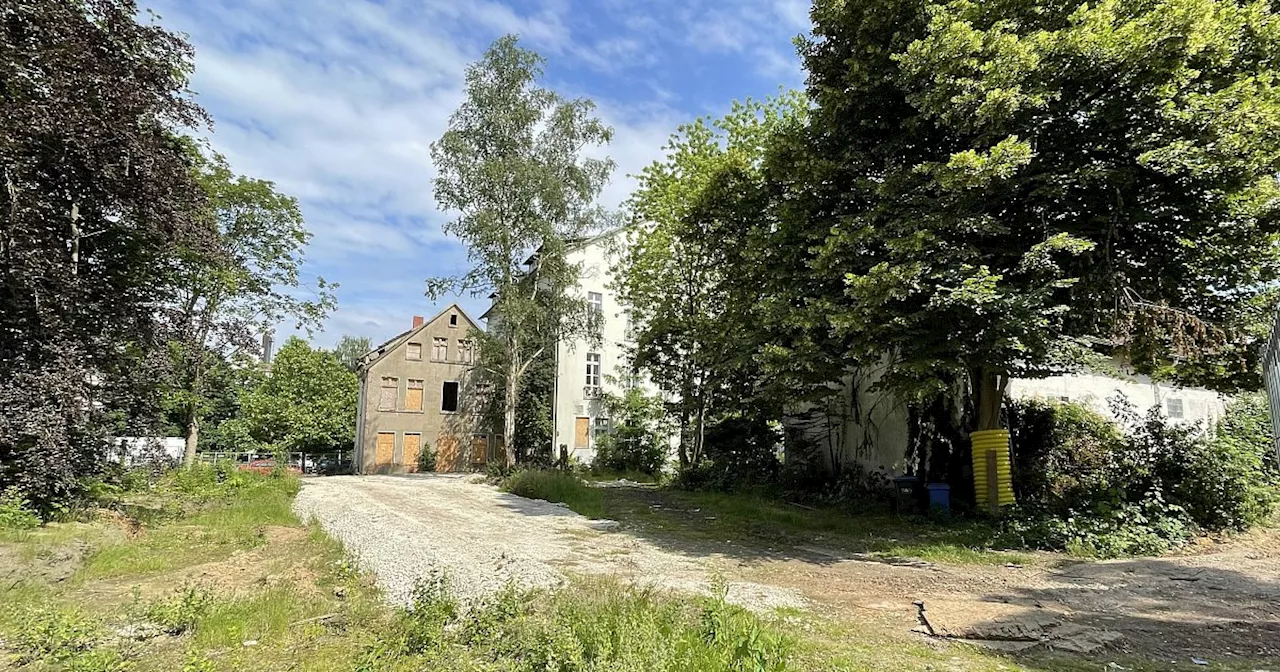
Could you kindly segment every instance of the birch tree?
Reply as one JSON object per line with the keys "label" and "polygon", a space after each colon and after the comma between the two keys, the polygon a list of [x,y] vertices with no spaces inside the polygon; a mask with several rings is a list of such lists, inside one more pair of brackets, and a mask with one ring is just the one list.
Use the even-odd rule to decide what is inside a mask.
{"label": "birch tree", "polygon": [[433,185],[438,207],[457,216],[443,227],[467,246],[471,270],[459,276],[428,279],[427,294],[434,298],[453,292],[493,298],[487,334],[478,334],[481,373],[500,389],[507,465],[515,465],[516,410],[525,374],[556,341],[591,335],[594,328],[586,302],[571,293],[581,270],[567,259],[570,246],[602,226],[606,212],[595,202],[615,166],[611,159],[586,156],[585,150],[608,143],[613,131],[594,116],[595,105],[588,99],[567,100],[539,84],[545,60],[535,52],[521,48],[515,35],[498,39],[466,73],[466,100],[451,116],[447,132],[430,147],[438,174]]}

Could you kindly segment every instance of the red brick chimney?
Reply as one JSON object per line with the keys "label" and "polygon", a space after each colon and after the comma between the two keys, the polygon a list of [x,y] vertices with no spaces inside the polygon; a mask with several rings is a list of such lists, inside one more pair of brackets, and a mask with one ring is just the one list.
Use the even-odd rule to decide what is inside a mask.
{"label": "red brick chimney", "polygon": [[424,319],[422,316],[415,315],[413,318],[412,328],[415,329],[423,325]]}

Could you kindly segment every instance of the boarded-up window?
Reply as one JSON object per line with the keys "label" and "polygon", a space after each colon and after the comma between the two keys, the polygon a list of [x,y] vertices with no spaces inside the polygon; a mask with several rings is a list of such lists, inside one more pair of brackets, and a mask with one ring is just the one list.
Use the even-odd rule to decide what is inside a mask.
{"label": "boarded-up window", "polygon": [[458,339],[458,361],[469,364],[474,363],[475,356],[474,351],[474,343],[468,339]]}
{"label": "boarded-up window", "polygon": [[411,360],[421,360],[422,356],[422,345],[419,343],[408,343],[406,350],[406,359]]}
{"label": "boarded-up window", "polygon": [[416,470],[421,444],[421,434],[417,433],[404,433],[402,441],[402,456],[399,464],[410,468],[410,470]]}
{"label": "boarded-up window", "polygon": [[590,418],[584,417],[579,417],[575,419],[575,431],[574,448],[588,448],[590,445]]}
{"label": "boarded-up window", "polygon": [[448,339],[446,338],[433,338],[433,346],[432,359],[436,361],[447,361]]}
{"label": "boarded-up window", "polygon": [[380,392],[378,409],[384,411],[395,410],[398,393],[398,378],[392,377],[383,377]]}
{"label": "boarded-up window", "polygon": [[483,464],[487,462],[488,444],[487,436],[483,435],[474,435],[472,442],[472,462],[475,464]]}
{"label": "boarded-up window", "polygon": [[405,410],[414,411],[419,411],[423,410],[423,380],[408,379],[407,385],[405,403]]}
{"label": "boarded-up window", "polygon": [[447,381],[442,384],[442,393],[441,412],[456,412],[458,409],[459,393],[459,382]]}
{"label": "boarded-up window", "polygon": [[395,448],[395,432],[378,432],[376,439],[376,451],[375,460],[377,465],[389,465],[393,463]]}

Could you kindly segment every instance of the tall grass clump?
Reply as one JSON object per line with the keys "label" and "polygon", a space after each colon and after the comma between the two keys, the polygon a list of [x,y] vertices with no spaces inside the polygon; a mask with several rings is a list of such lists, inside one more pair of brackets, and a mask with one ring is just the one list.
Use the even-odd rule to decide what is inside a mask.
{"label": "tall grass clump", "polygon": [[785,672],[794,644],[750,612],[726,602],[723,586],[710,598],[690,600],[603,580],[575,583],[557,591],[526,593],[509,586],[485,601],[463,609],[447,594],[447,583],[434,578],[416,590],[412,604],[400,611],[393,625],[364,653],[359,669],[489,669],[494,662],[505,661],[517,670],[619,670],[727,672]]}
{"label": "tall grass clump", "polygon": [[518,471],[506,478],[500,486],[503,491],[522,497],[533,499],[540,499],[550,502],[563,503],[572,510],[584,516],[596,518],[604,516],[604,497],[602,491],[586,483],[580,476],[567,471],[529,469]]}

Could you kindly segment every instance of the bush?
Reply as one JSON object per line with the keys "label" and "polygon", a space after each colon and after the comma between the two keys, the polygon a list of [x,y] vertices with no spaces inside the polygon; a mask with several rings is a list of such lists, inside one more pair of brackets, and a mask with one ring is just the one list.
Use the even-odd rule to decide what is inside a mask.
{"label": "bush", "polygon": [[435,472],[436,468],[437,453],[433,446],[428,442],[424,441],[419,451],[417,469],[419,473],[426,473]]}
{"label": "bush", "polygon": [[637,472],[652,476],[659,474],[669,459],[668,437],[673,433],[667,421],[663,402],[659,397],[645,395],[639,387],[632,387],[621,395],[607,394],[604,403],[608,416],[614,424],[608,432],[600,436],[591,468],[597,473],[610,472],[620,473]]}
{"label": "bush", "polygon": [[212,595],[206,590],[191,586],[185,586],[173,596],[153,602],[144,609],[142,615],[146,620],[160,628],[164,632],[171,635],[179,635],[194,628],[199,619],[208,612],[213,600]]}
{"label": "bush", "polygon": [[1007,515],[1006,530],[1021,544],[1106,557],[1159,554],[1181,545],[1198,533],[1243,530],[1270,518],[1280,497],[1266,403],[1259,395],[1246,395],[1232,404],[1223,420],[1208,434],[1199,425],[1170,423],[1156,408],[1141,416],[1123,399],[1113,401],[1113,409],[1126,430],[1082,406],[1028,401],[1011,404],[1010,425],[1013,436],[1013,469],[1020,507]]}
{"label": "bush", "polygon": [[95,619],[74,608],[49,607],[22,615],[20,627],[9,640],[8,646],[19,653],[27,660],[47,660],[64,661],[91,649],[102,639],[102,625]]}
{"label": "bush", "polygon": [[600,517],[604,514],[603,494],[600,490],[589,485],[579,476],[571,472],[552,470],[520,470],[505,479],[500,486],[503,491],[522,497],[566,504],[569,508],[578,513],[590,517]]}
{"label": "bush", "polygon": [[28,500],[15,488],[9,488],[0,494],[0,530],[28,530],[36,528],[41,524],[41,519]]}
{"label": "bush", "polygon": [[774,422],[740,417],[726,419],[708,426],[704,432],[703,459],[678,473],[674,485],[684,489],[730,492],[746,489],[777,486],[782,464],[778,457],[778,449],[782,439],[781,429]]}

